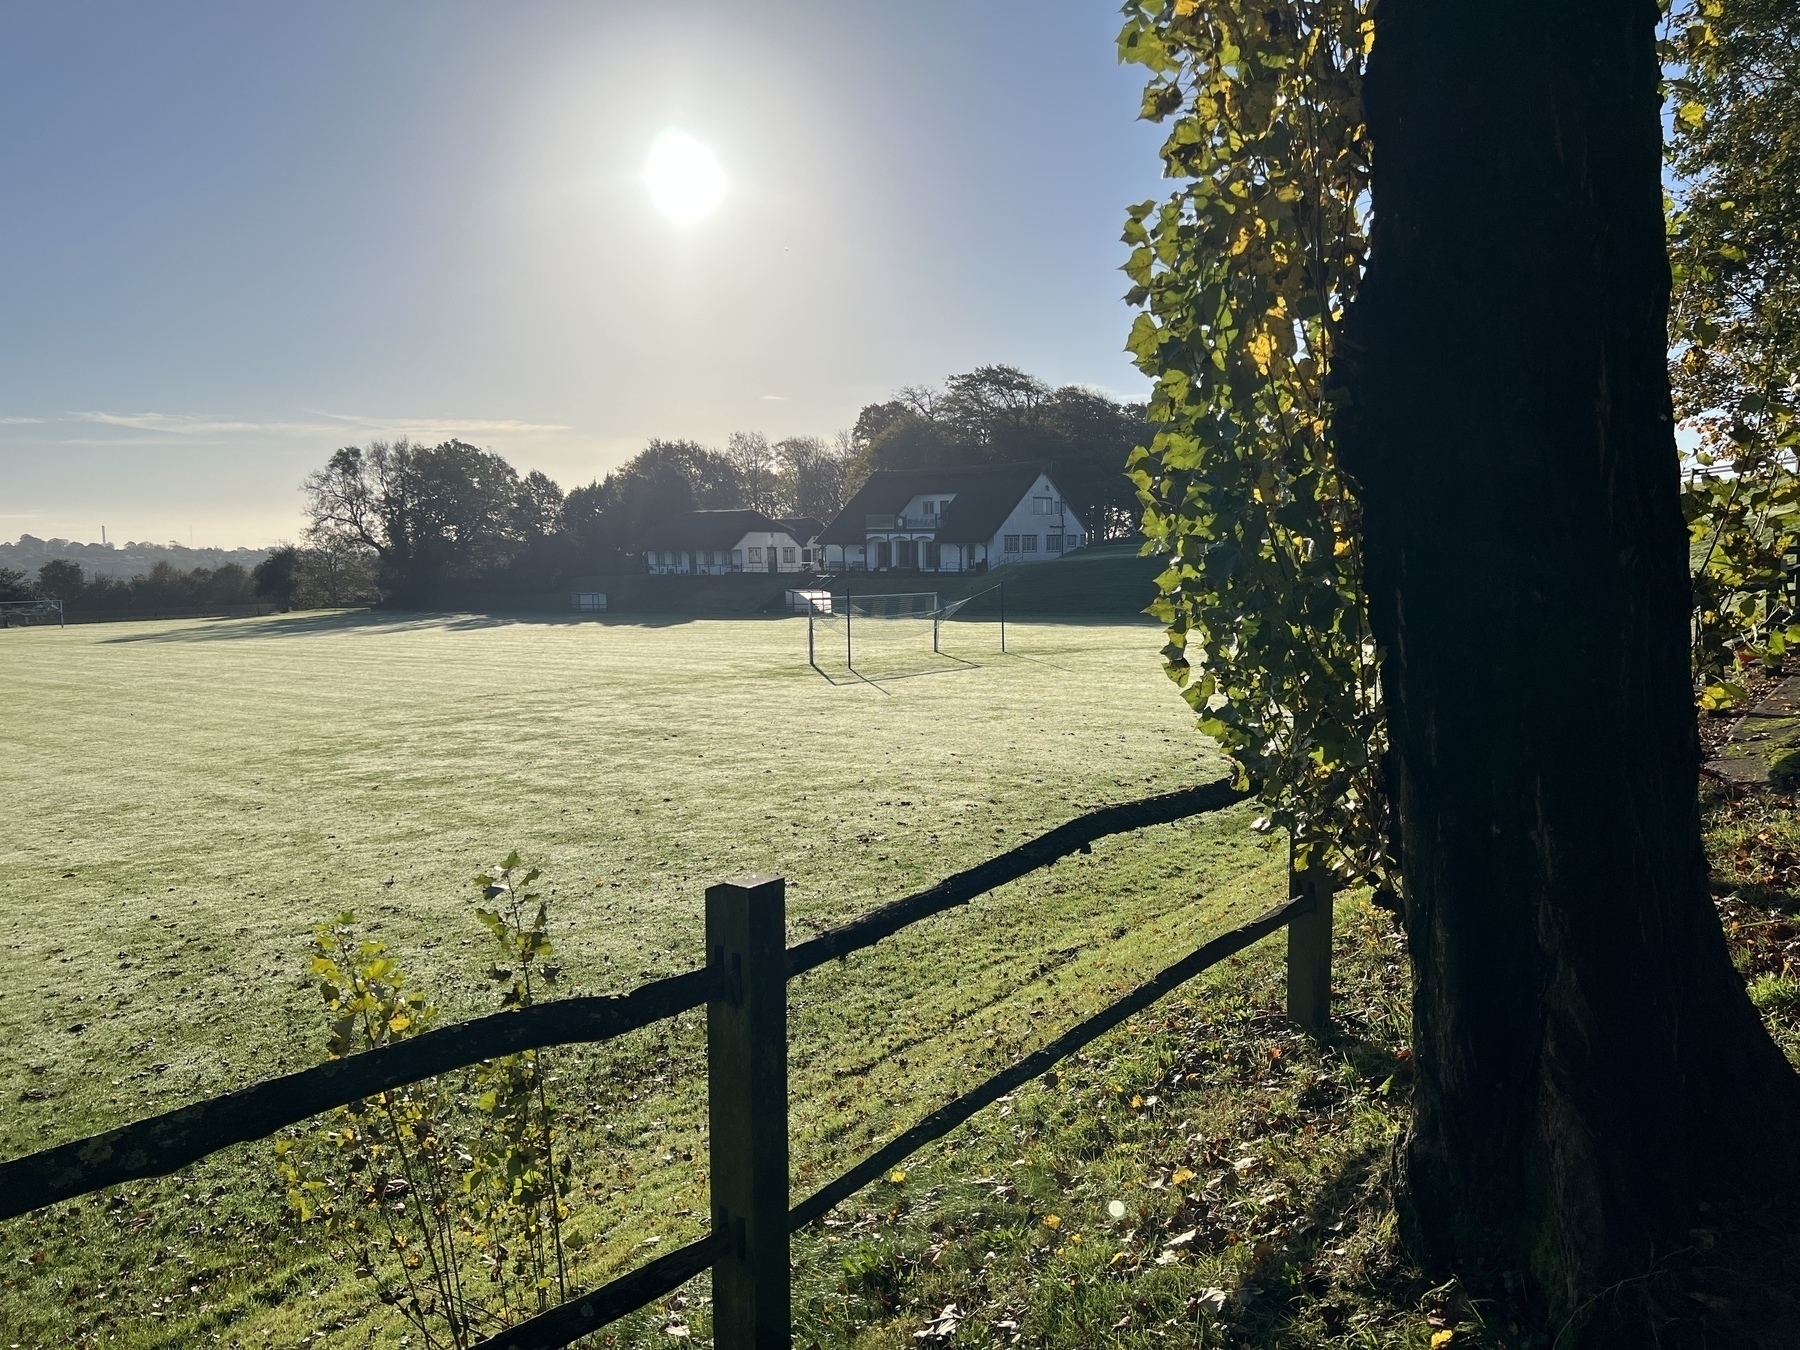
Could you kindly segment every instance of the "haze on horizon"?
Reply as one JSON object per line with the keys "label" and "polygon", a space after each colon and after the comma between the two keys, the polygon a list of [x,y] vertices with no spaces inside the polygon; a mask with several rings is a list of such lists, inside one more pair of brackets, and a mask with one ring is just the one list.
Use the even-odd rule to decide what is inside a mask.
{"label": "haze on horizon", "polygon": [[[572,486],[607,471],[657,435],[720,443],[731,429],[828,435],[898,388],[994,361],[1136,397],[1145,386],[1124,355],[1123,208],[1159,191],[1156,128],[1135,121],[1142,75],[1115,62],[1116,7],[1087,0],[930,0],[883,8],[782,0],[745,4],[130,5],[36,1],[0,8],[0,296],[0,536],[181,540],[205,546],[262,545],[299,531],[299,479],[339,445],[404,435],[436,441],[457,434]],[[689,225],[659,211],[644,177],[653,145],[675,131],[715,155],[724,195]]]}

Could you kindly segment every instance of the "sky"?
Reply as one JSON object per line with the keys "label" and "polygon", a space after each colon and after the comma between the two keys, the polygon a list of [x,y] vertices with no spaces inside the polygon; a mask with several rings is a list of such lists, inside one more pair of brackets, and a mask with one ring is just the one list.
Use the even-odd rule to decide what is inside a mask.
{"label": "sky", "polygon": [[[1119,238],[1126,205],[1162,193],[1156,128],[1135,119],[1143,72],[1116,62],[1117,6],[1107,0],[766,0],[476,4],[310,0],[258,5],[10,0],[0,18],[0,534],[258,547],[299,534],[302,477],[342,444],[461,437],[573,487],[603,475],[657,436],[722,444],[730,430],[829,435],[899,388],[995,361],[1136,398],[1146,387],[1121,350],[1129,324]],[[645,176],[654,144],[674,131],[711,150],[726,189],[709,215],[680,225],[658,209]]]}

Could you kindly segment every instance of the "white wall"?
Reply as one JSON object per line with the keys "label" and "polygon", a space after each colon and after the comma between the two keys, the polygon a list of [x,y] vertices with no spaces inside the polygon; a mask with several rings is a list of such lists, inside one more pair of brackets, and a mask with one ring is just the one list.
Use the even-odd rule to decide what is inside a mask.
{"label": "white wall", "polygon": [[[1072,533],[1085,543],[1085,528],[1079,517],[1065,502],[1046,474],[1040,474],[1030,489],[988,542],[989,565],[995,566],[1010,562],[1044,561],[1058,557],[1072,548],[1067,539]],[[1052,511],[1041,515],[1034,510],[1034,499],[1050,498]],[[1062,535],[1062,546],[1052,551],[1047,546],[1050,535]],[[1010,550],[1006,548],[1007,537],[1019,535],[1019,547]],[[1035,549],[1027,550],[1023,546],[1028,536],[1035,536]],[[1056,514],[1056,507],[1061,507],[1061,515]]]}
{"label": "white wall", "polygon": [[660,575],[720,575],[735,572],[769,572],[767,549],[776,549],[776,572],[790,573],[809,570],[809,565],[803,558],[803,545],[787,532],[754,531],[743,536],[733,548],[728,550],[699,550],[691,549],[657,550],[650,552],[646,560],[647,572]]}
{"label": "white wall", "polygon": [[[1048,561],[1087,543],[1084,523],[1064,502],[1047,475],[1040,473],[1027,493],[988,543],[941,545],[939,572],[970,570],[979,565],[997,566],[1004,562]],[[877,555],[873,544],[832,545],[825,546],[825,566],[840,570],[859,565],[872,566]],[[923,501],[946,502],[955,499],[955,492],[917,494],[907,504],[902,514],[909,518],[923,517]],[[1027,553],[1022,547],[1009,553],[1004,547],[1007,535],[1035,535],[1037,550]],[[1033,498],[1047,498],[1061,513],[1038,514],[1033,511]],[[1047,547],[1049,535],[1062,536],[1062,545],[1053,551]],[[894,538],[912,537],[916,532],[897,528]]]}

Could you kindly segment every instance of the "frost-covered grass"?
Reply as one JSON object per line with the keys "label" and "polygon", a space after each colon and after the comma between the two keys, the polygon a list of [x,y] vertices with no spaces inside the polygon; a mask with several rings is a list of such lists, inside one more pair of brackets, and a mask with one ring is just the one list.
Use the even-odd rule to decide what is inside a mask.
{"label": "frost-covered grass", "polygon": [[[7,934],[0,948],[0,1153],[13,1156],[323,1058],[324,1024],[304,967],[312,924],[353,908],[453,1018],[485,1010],[468,878],[512,847],[542,867],[567,923],[559,935],[566,993],[614,991],[700,962],[700,896],[708,882],[757,869],[787,875],[794,938],[941,877],[1088,808],[1218,777],[1224,770],[1158,669],[1158,630],[1139,625],[1010,625],[1008,657],[984,650],[979,626],[956,635],[969,666],[916,662],[880,685],[825,681],[803,665],[804,621],[513,622],[486,618],[300,615],[260,620],[21,630],[0,633],[0,815],[13,824],[0,851]],[[797,1195],[983,1073],[1044,1040],[1193,943],[1267,905],[1281,890],[1282,858],[1248,832],[1248,808],[1117,840],[793,985],[793,1129]],[[10,1222],[0,1233],[0,1345],[197,1345],[398,1344],[367,1288],[284,1222],[266,1147],[243,1145],[183,1173]],[[577,1221],[592,1238],[579,1277],[594,1281],[699,1233],[706,1209],[699,1017],[693,1015],[612,1046],[558,1055],[560,1102],[578,1141]]]}

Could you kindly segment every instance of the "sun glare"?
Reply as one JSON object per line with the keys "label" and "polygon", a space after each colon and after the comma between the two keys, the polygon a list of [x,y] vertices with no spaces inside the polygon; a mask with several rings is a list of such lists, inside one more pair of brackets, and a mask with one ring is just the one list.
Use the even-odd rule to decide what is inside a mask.
{"label": "sun glare", "polygon": [[670,220],[680,226],[691,226],[712,212],[725,194],[727,183],[718,161],[710,148],[685,133],[671,130],[663,133],[652,146],[645,177],[653,203]]}

